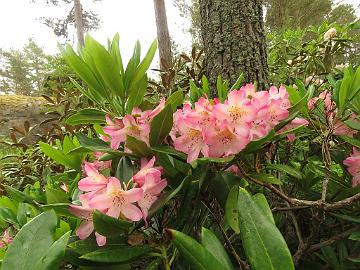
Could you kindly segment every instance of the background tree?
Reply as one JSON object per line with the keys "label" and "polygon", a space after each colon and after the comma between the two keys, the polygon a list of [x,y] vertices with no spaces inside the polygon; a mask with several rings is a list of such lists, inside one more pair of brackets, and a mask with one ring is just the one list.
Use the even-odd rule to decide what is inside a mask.
{"label": "background tree", "polygon": [[0,50],[0,61],[1,65],[0,74],[0,91],[8,94],[29,95],[40,95],[41,93],[43,83],[46,76],[57,68],[54,59],[58,57],[45,54],[42,48],[37,45],[31,38],[28,42],[21,50]]}
{"label": "background tree", "polygon": [[170,66],[172,61],[171,44],[168,27],[167,20],[165,3],[164,0],[154,0],[154,5],[156,22],[157,30],[158,43],[160,63],[160,69],[165,70],[167,66]]}
{"label": "background tree", "polygon": [[[77,32],[77,39],[79,44],[83,44],[83,37],[85,33],[91,30],[98,29],[100,25],[100,20],[98,15],[94,11],[90,11],[83,9],[80,0],[43,0],[47,4],[56,6],[64,10],[69,10],[64,16],[56,18],[50,17],[41,17],[40,19],[42,23],[51,28],[56,36],[61,37],[68,41],[70,40],[69,31],[71,27],[75,28]],[[100,1],[102,0],[93,0],[93,2]],[[33,2],[40,1],[38,0],[33,0]],[[82,18],[82,20],[79,19]]]}
{"label": "background tree", "polygon": [[265,89],[268,85],[268,69],[267,64],[266,41],[264,30],[263,15],[263,4],[261,0],[233,0],[229,1],[215,0],[200,0],[201,26],[201,31],[205,55],[205,70],[213,90],[216,83],[216,78],[220,74],[231,83],[234,83],[241,72],[244,74],[245,82],[257,82],[259,89]]}

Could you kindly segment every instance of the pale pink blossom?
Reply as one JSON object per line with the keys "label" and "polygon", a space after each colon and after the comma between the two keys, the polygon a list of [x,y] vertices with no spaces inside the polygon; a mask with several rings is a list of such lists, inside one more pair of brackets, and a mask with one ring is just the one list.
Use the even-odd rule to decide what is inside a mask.
{"label": "pale pink blossom", "polygon": [[152,177],[147,176],[142,187],[141,188],[143,191],[143,197],[138,202],[138,204],[142,211],[145,222],[147,222],[148,211],[153,204],[155,202],[162,191],[167,185],[167,181],[164,179],[160,179]]}
{"label": "pale pink blossom", "polygon": [[188,154],[187,161],[189,163],[193,162],[197,158],[201,152],[204,156],[208,156],[208,152],[209,148],[205,142],[203,133],[200,127],[191,126],[184,120],[180,120],[178,126],[179,136],[174,139],[174,145],[175,149],[183,152]]}
{"label": "pale pink blossom", "polygon": [[160,167],[154,167],[155,162],[156,160],[155,156],[153,157],[152,157],[150,161],[148,161],[144,158],[141,159],[141,168],[132,178],[133,182],[137,184],[140,187],[142,187],[144,183],[146,178],[159,179],[161,179],[162,168]]}
{"label": "pale pink blossom", "polygon": [[107,169],[111,168],[112,161],[111,160],[105,161],[99,161],[99,159],[105,154],[101,152],[94,152],[95,161],[92,163],[97,170],[100,170]]}
{"label": "pale pink blossom", "polygon": [[[232,155],[237,153],[244,149],[249,142],[248,137],[244,137],[239,135],[235,133],[229,125],[224,121],[219,128],[205,134],[205,140],[209,147],[209,157],[219,157]],[[247,128],[249,129],[249,125]]]}
{"label": "pale pink blossom", "polygon": [[[291,130],[300,126],[306,126],[310,123],[305,119],[301,118],[296,118],[294,119],[284,127],[280,130],[279,129],[278,133],[282,133],[286,131]],[[295,133],[289,133],[291,134],[287,134],[287,137],[290,142],[294,142],[296,138]]]}
{"label": "pale pink blossom", "polygon": [[[82,219],[81,223],[79,227],[76,231],[76,235],[81,239],[85,239],[90,236],[93,231],[94,231],[93,218],[93,209],[89,207],[89,199],[90,197],[88,192],[87,194],[83,194],[79,196],[80,201],[82,205],[70,205],[69,210],[70,213]],[[106,243],[106,237],[96,232],[95,231],[96,240],[98,245],[103,247]]]}
{"label": "pale pink blossom", "polygon": [[14,241],[13,240],[13,239],[10,234],[10,228],[7,228],[4,232],[2,238],[0,240],[0,247],[1,249],[5,248]]}
{"label": "pale pink blossom", "polygon": [[333,38],[337,36],[337,30],[334,28],[330,28],[326,33],[325,31],[324,37],[324,41],[328,41]]}
{"label": "pale pink blossom", "polygon": [[84,169],[85,173],[87,176],[79,181],[78,184],[78,188],[83,191],[91,191],[95,192],[100,190],[106,188],[107,184],[108,184],[108,180],[106,177],[99,173],[99,172],[92,163],[85,162]]}
{"label": "pale pink blossom", "polygon": [[357,132],[356,130],[352,129],[345,124],[339,120],[335,120],[335,122],[333,128],[333,134],[336,135],[340,136],[341,135],[345,135],[351,137],[353,137]]}
{"label": "pale pink blossom", "polygon": [[141,113],[138,121],[142,124],[149,124],[155,116],[161,112],[164,109],[166,101],[165,98],[162,98],[159,103],[159,104],[156,108],[152,110],[148,110]]}
{"label": "pale pink blossom", "polygon": [[353,148],[353,153],[346,159],[342,162],[348,167],[348,171],[353,177],[352,182],[352,186],[354,187],[360,184],[360,151],[359,151],[355,148]]}
{"label": "pale pink blossom", "polygon": [[123,188],[119,180],[114,177],[110,177],[105,192],[101,194],[97,195],[90,199],[89,204],[91,208],[102,210],[107,209],[106,214],[115,218],[117,218],[121,215],[130,220],[135,221],[139,221],[142,217],[142,213],[140,209],[132,203],[138,202],[143,196],[143,190],[140,188],[134,188],[127,190]]}

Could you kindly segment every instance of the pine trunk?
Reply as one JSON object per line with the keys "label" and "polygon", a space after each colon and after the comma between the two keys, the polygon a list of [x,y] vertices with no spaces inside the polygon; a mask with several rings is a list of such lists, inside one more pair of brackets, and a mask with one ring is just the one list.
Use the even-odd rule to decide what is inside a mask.
{"label": "pine trunk", "polygon": [[205,56],[205,69],[211,85],[213,94],[215,94],[217,76],[221,74],[222,78],[230,80],[231,84],[235,82],[241,72],[244,74],[245,82],[257,82],[259,90],[268,88],[268,72],[266,46],[266,39],[264,31],[263,12],[263,5],[262,0],[199,0],[201,16],[201,32],[203,41]]}
{"label": "pine trunk", "polygon": [[162,70],[166,70],[168,65],[170,67],[172,60],[171,45],[168,27],[167,21],[166,10],[164,0],[154,0],[154,5],[156,22],[157,30],[158,43],[160,63],[160,69]]}
{"label": "pine trunk", "polygon": [[78,44],[82,47],[84,46],[84,31],[83,20],[82,7],[80,1],[81,0],[74,0],[74,4],[75,22],[75,28],[76,28]]}

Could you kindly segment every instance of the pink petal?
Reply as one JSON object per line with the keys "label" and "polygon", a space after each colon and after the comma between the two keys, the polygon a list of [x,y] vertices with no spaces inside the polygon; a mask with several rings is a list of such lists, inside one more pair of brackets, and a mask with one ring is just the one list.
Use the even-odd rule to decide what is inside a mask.
{"label": "pink petal", "polygon": [[142,217],[142,212],[139,208],[132,204],[128,203],[129,204],[123,204],[121,207],[121,212],[124,216],[130,220],[135,221],[139,221]]}
{"label": "pink petal", "polygon": [[78,229],[77,228],[76,234],[80,239],[84,239],[90,236],[91,233],[93,232],[94,228],[92,221],[82,221]]}
{"label": "pink petal", "polygon": [[85,208],[82,206],[74,205],[70,205],[68,210],[69,210],[70,213],[82,219],[90,219],[92,216],[92,209],[86,208]]}
{"label": "pink petal", "polygon": [[131,203],[136,202],[142,198],[143,196],[143,189],[139,188],[133,188],[129,190],[128,190],[123,193],[123,197],[125,201]]}
{"label": "pink petal", "polygon": [[96,241],[99,247],[100,246],[104,246],[106,243],[106,237],[102,235],[98,234],[100,233],[95,232],[96,240]]}
{"label": "pink petal", "polygon": [[92,208],[103,210],[111,207],[113,202],[113,197],[108,195],[109,194],[102,194],[94,196],[91,200],[90,199],[89,206]]}

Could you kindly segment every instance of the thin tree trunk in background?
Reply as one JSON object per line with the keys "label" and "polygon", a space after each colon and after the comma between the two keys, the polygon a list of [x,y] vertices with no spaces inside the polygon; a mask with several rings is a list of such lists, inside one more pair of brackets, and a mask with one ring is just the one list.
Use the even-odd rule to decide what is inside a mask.
{"label": "thin tree trunk in background", "polygon": [[201,33],[203,41],[205,56],[205,64],[206,74],[209,79],[213,94],[216,94],[216,79],[220,73],[223,79],[228,79],[233,84],[242,71],[245,78],[245,82],[258,82],[258,89],[266,89],[268,86],[268,72],[266,46],[266,39],[264,30],[263,13],[263,0],[199,0],[201,16]]}
{"label": "thin tree trunk in background", "polygon": [[80,1],[81,0],[74,0],[74,4],[75,22],[75,26],[77,33],[77,37],[78,43],[82,48],[84,45],[84,33],[83,20],[82,7]]}
{"label": "thin tree trunk in background", "polygon": [[[160,62],[160,69],[162,70],[166,70],[166,65],[170,66],[172,61],[172,58],[171,45],[168,27],[167,21],[166,10],[164,0],[154,0],[154,5],[156,22],[157,30],[158,43]],[[165,62],[165,66],[163,62]]]}

